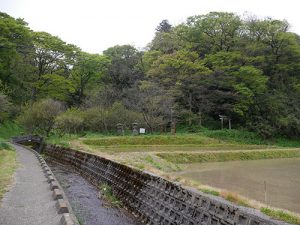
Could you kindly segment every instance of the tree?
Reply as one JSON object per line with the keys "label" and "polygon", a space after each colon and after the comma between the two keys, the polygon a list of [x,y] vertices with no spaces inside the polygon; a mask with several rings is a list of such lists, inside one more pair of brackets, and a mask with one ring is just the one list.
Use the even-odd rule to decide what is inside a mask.
{"label": "tree", "polygon": [[129,45],[124,45],[122,46],[115,46],[108,49],[103,52],[105,56],[109,57],[111,61],[107,74],[103,78],[104,83],[108,84],[112,84],[118,91],[118,92],[122,92],[122,90],[132,87],[135,82],[143,78],[143,73],[140,67],[139,67],[141,60],[142,55],[138,50],[133,47]]}
{"label": "tree", "polygon": [[96,82],[100,81],[100,78],[105,75],[110,65],[110,60],[108,57],[96,54],[90,54],[81,52],[79,56],[71,74],[71,79],[74,84],[75,92],[73,96],[73,100],[77,105],[81,104],[83,99],[85,96],[87,88],[91,88]]}
{"label": "tree", "polygon": [[27,106],[23,112],[19,117],[18,120],[21,125],[30,133],[37,133],[37,134],[49,136],[49,135],[53,128],[55,123],[55,119],[60,113],[64,111],[64,108],[61,102],[55,101],[51,99],[46,99],[33,103],[31,106]]}
{"label": "tree", "polygon": [[83,113],[77,109],[72,109],[72,108],[66,111],[67,112],[62,113],[55,118],[55,127],[58,132],[60,135],[61,136],[65,135],[66,133],[70,134],[73,133],[77,133],[84,130],[84,122]]}
{"label": "tree", "polygon": [[[34,56],[34,60],[33,65],[35,66],[36,70],[35,76],[32,77],[32,82],[38,82],[42,79],[43,75],[56,73],[55,74],[63,76],[67,78],[69,75],[71,69],[75,62],[76,57],[80,50],[74,45],[67,44],[59,38],[51,35],[45,32],[33,32],[33,40],[35,51]],[[32,96],[32,100],[36,99],[38,94],[37,89],[33,85]]]}
{"label": "tree", "polygon": [[21,104],[27,100],[30,95],[30,88],[26,88],[29,83],[27,83],[27,78],[30,77],[33,70],[33,68],[30,63],[32,58],[33,48],[32,37],[30,29],[27,27],[27,23],[20,19],[15,19],[5,13],[0,12],[0,83],[6,88],[6,92],[11,98],[12,101],[18,104]]}
{"label": "tree", "polygon": [[68,102],[70,101],[71,95],[75,93],[75,90],[74,83],[70,80],[62,76],[55,74],[44,74],[46,75],[42,75],[40,80],[36,82],[34,86],[39,93],[39,98],[45,98],[49,97],[55,100],[63,101]]}
{"label": "tree", "polygon": [[187,32],[187,36],[193,44],[193,49],[198,51],[209,52],[228,51],[232,50],[235,45],[236,41],[238,40],[240,28],[242,24],[241,19],[236,15],[232,13],[218,12],[211,12],[211,13],[204,15],[189,17],[187,21],[187,25],[188,27]]}
{"label": "tree", "polygon": [[156,31],[159,32],[170,32],[170,31],[172,27],[169,22],[168,20],[162,20],[158,26],[157,25]]}
{"label": "tree", "polygon": [[153,82],[144,80],[138,83],[137,82],[137,86],[129,90],[128,89],[127,97],[124,101],[126,106],[131,109],[138,112],[142,113],[144,122],[152,133],[158,126],[166,123],[170,119],[170,115],[171,109],[174,105],[174,101],[171,95],[161,87],[157,84]]}

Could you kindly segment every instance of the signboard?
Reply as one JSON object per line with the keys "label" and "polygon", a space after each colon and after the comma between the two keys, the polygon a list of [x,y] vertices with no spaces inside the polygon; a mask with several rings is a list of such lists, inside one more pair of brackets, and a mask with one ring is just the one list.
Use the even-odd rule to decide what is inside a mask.
{"label": "signboard", "polygon": [[146,131],[145,128],[140,128],[139,131],[140,134],[145,134]]}

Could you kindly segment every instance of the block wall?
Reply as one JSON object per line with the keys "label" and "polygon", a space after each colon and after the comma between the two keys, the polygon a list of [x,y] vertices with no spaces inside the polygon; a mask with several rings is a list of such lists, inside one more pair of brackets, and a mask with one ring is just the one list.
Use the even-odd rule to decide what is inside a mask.
{"label": "block wall", "polygon": [[71,166],[97,186],[106,183],[111,186],[114,193],[130,211],[139,217],[140,221],[146,224],[157,225],[254,225],[278,225],[287,223],[273,220],[259,212],[255,210],[235,205],[218,197],[212,196],[196,191],[184,188],[176,184],[154,175],[136,170],[129,167],[98,156],[52,145],[47,145],[45,149],[45,154],[62,163]]}

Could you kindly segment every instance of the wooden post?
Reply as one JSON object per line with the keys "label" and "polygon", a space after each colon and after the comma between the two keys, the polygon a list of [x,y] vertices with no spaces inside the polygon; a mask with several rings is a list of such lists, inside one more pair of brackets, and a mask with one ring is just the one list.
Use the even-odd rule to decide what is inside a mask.
{"label": "wooden post", "polygon": [[266,206],[267,204],[267,185],[265,180],[264,182],[264,199]]}
{"label": "wooden post", "polygon": [[223,129],[223,118],[224,117],[220,118],[221,120],[221,129]]}
{"label": "wooden post", "polygon": [[231,129],[231,119],[230,118],[228,119],[229,125],[229,129]]}

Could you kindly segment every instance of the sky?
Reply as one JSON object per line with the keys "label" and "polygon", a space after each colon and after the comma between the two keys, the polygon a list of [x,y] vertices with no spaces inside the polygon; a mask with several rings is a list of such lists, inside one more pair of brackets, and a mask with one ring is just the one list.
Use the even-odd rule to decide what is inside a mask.
{"label": "sky", "polygon": [[76,45],[85,51],[92,53],[100,53],[104,50],[115,45],[131,44],[140,49],[146,46],[153,38],[157,25],[164,19],[168,19],[172,25],[183,23],[188,16],[205,14],[214,11],[220,11],[233,12],[242,16],[246,14],[255,15],[260,18],[269,17],[282,20],[286,19],[291,25],[290,31],[300,34],[299,0],[0,0],[0,11],[5,12],[16,18],[23,18],[34,31],[44,31],[59,37],[68,43]]}

